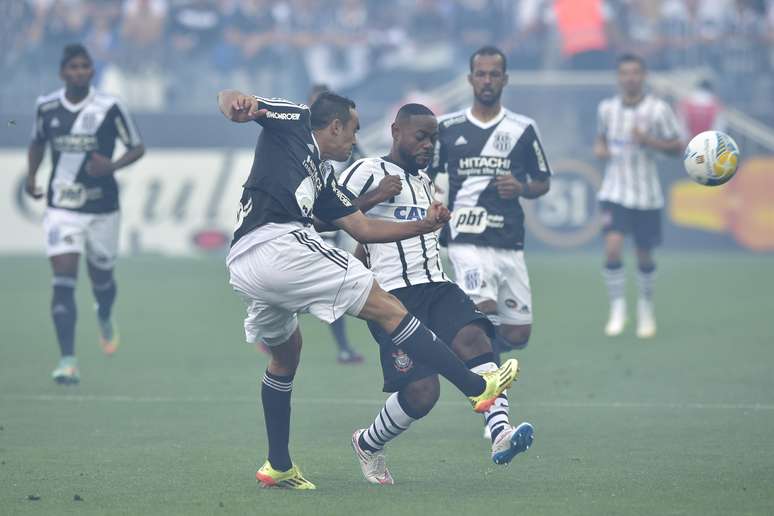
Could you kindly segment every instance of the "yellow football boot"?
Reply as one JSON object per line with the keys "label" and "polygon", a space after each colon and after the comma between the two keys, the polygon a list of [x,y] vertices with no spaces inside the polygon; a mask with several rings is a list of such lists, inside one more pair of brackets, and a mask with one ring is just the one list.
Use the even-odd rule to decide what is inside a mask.
{"label": "yellow football boot", "polygon": [[275,487],[302,490],[313,490],[317,487],[312,483],[304,478],[300,470],[295,464],[288,471],[278,471],[273,468],[268,459],[261,468],[256,472],[256,478],[261,487]]}
{"label": "yellow football boot", "polygon": [[469,397],[475,412],[482,413],[486,412],[493,404],[498,396],[504,392],[518,377],[519,371],[518,361],[515,359],[507,359],[497,370],[483,373],[482,376],[486,383],[486,387],[483,393],[477,396],[473,396]]}

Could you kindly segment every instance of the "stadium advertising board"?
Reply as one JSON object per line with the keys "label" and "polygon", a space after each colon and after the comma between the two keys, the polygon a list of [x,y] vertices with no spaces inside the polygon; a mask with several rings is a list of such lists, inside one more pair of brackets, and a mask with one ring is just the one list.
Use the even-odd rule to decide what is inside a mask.
{"label": "stadium advertising board", "polygon": [[[183,257],[222,252],[227,248],[235,221],[241,185],[251,165],[252,151],[224,149],[151,149],[141,161],[119,173],[122,213],[121,248],[123,253],[158,253]],[[744,161],[736,178],[722,187],[710,188],[695,184],[682,174],[671,174],[663,184],[668,205],[664,213],[665,247],[675,249],[747,249],[757,251],[774,251],[774,214],[769,194],[774,191],[774,158],[751,157]],[[550,193],[535,201],[525,201],[529,250],[594,248],[601,245],[599,212],[595,197],[602,175],[597,163],[558,156],[551,162],[555,172]],[[4,172],[0,178],[0,215],[4,221],[5,237],[0,242],[0,254],[43,253],[43,234],[41,224],[44,204],[23,194],[26,152],[19,148],[0,150],[0,166]],[[48,167],[44,162],[38,178],[45,185]]]}

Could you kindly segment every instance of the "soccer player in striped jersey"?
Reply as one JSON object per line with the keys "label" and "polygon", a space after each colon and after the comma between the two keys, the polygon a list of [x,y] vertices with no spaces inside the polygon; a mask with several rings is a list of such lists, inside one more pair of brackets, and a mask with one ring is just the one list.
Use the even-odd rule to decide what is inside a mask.
{"label": "soccer player in striped jersey", "polygon": [[498,328],[494,343],[496,352],[525,348],[531,335],[533,315],[530,284],[524,254],[524,215],[519,199],[535,199],[549,192],[551,171],[545,156],[536,123],[528,117],[511,112],[502,106],[501,97],[508,80],[506,56],[496,47],[483,47],[471,55],[469,80],[473,90],[473,105],[469,109],[439,117],[439,137],[433,161],[428,170],[432,175],[442,172],[449,173],[449,209],[453,211],[453,219],[444,230],[444,236],[455,271],[456,281]]}
{"label": "soccer player in striped jersey", "polygon": [[[75,355],[76,304],[74,295],[80,256],[84,253],[96,303],[100,344],[107,355],[115,353],[118,343],[118,335],[111,319],[112,308],[116,297],[116,284],[113,273],[117,254],[120,222],[118,188],[114,173],[139,159],[144,153],[144,147],[134,123],[123,105],[114,97],[95,91],[90,85],[94,73],[93,62],[86,48],[78,43],[64,47],[59,73],[66,87],[38,99],[31,142],[29,146],[26,193],[38,200],[44,195],[37,186],[36,175],[44,156],[47,143],[51,147],[52,168],[46,196],[47,204],[44,220],[47,251],[53,271],[53,292],[51,311],[62,358],[51,376],[59,384],[79,383],[80,376]],[[116,140],[121,140],[127,150],[119,159],[112,161]]]}
{"label": "soccer player in striped jersey", "polygon": [[661,242],[661,211],[665,203],[659,181],[657,158],[661,155],[678,155],[683,149],[681,129],[673,111],[667,102],[645,91],[646,65],[641,57],[628,53],[619,58],[617,67],[619,94],[599,103],[597,135],[594,147],[595,156],[606,162],[604,179],[598,197],[602,210],[606,260],[603,273],[610,300],[609,318],[605,328],[606,336],[617,336],[623,332],[627,319],[625,295],[625,273],[622,260],[622,248],[625,235],[631,234],[634,240],[638,263],[637,337],[652,338],[656,332],[653,295],[656,266],[653,257],[653,249]]}
{"label": "soccer player in striped jersey", "polygon": [[[468,296],[443,273],[437,233],[429,233],[394,242],[363,244],[361,255],[373,271],[381,286],[401,301],[408,310],[451,347],[455,354],[474,372],[492,371],[498,369],[489,337],[494,335],[493,325]],[[357,198],[356,203],[372,219],[402,223],[423,218],[433,202],[433,182],[422,170],[430,163],[438,134],[438,123],[431,110],[421,104],[407,104],[401,107],[391,128],[393,140],[388,156],[358,160],[341,174],[341,185]],[[377,484],[393,484],[393,479],[384,460],[384,446],[403,432],[415,421],[425,416],[434,407],[440,392],[438,374],[429,364],[417,362],[403,349],[394,345],[389,335],[378,324],[368,322],[369,329],[380,347],[380,356],[384,379],[384,391],[392,393],[370,427],[354,431],[352,443],[366,481]],[[515,428],[509,423],[507,397],[504,392],[484,415],[492,437],[491,458],[497,464],[508,464],[516,454],[526,451],[532,442],[534,428],[527,422]],[[379,188],[384,181],[400,180],[400,188],[396,193]]]}
{"label": "soccer player in striped jersey", "polygon": [[234,122],[258,122],[263,128],[257,142],[253,165],[243,188],[234,236],[227,259],[231,285],[248,303],[244,326],[246,339],[253,344],[260,335],[272,354],[262,382],[261,396],[269,446],[268,459],[255,475],[260,485],[312,490],[316,488],[291,461],[288,447],[292,382],[300,359],[301,341],[297,313],[308,312],[329,324],[346,313],[378,324],[396,347],[405,351],[412,359],[434,368],[469,398],[476,412],[487,411],[519,373],[516,360],[505,362],[498,370],[477,374],[469,370],[434,333],[408,312],[398,299],[380,288],[371,271],[347,252],[324,244],[314,226],[327,229],[342,228],[361,242],[395,242],[438,230],[449,218],[449,212],[437,202],[429,205],[424,217],[402,223],[366,218],[339,186],[327,160],[345,161],[350,155],[359,125],[355,103],[332,93],[322,93],[311,108],[281,99],[250,96],[234,90],[223,90],[217,98],[222,115]]}

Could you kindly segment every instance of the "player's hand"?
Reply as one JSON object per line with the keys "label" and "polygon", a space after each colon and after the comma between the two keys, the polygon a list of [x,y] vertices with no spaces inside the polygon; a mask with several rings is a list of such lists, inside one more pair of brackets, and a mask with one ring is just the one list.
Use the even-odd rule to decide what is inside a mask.
{"label": "player's hand", "polygon": [[34,176],[28,175],[26,179],[25,186],[25,191],[28,195],[34,199],[39,199],[43,197],[43,192],[37,185]]}
{"label": "player's hand", "polygon": [[600,141],[596,141],[593,148],[593,152],[596,158],[602,160],[607,160],[611,158],[611,154],[609,149],[607,145]]}
{"label": "player's hand", "polygon": [[377,188],[377,190],[382,200],[386,200],[401,193],[402,189],[402,181],[397,175],[386,175],[380,182]]}
{"label": "player's hand", "polygon": [[640,145],[647,146],[652,146],[652,140],[646,131],[642,131],[639,127],[634,127],[632,130],[632,140],[636,143]]}
{"label": "player's hand", "polygon": [[114,168],[110,159],[98,153],[92,153],[86,165],[86,171],[90,176],[97,177],[104,177],[114,172]]}
{"label": "player's hand", "polygon": [[516,178],[509,174],[510,175],[497,176],[495,180],[495,184],[499,196],[503,199],[515,199],[523,192],[523,186]]}
{"label": "player's hand", "polygon": [[437,201],[433,201],[428,209],[426,214],[422,222],[427,228],[427,232],[433,232],[443,227],[450,219],[451,215],[447,207]]}
{"label": "player's hand", "polygon": [[230,107],[230,117],[233,121],[240,122],[244,122],[252,120],[256,120],[266,115],[268,109],[259,109],[259,102],[255,97],[248,95],[241,95],[241,94],[235,97]]}

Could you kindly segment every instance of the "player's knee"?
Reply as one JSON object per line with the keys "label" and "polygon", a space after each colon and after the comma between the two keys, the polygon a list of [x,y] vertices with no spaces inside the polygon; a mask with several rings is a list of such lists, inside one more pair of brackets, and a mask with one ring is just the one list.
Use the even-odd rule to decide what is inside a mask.
{"label": "player's knee", "polygon": [[492,349],[490,340],[483,328],[478,324],[468,324],[459,331],[454,338],[452,343],[452,347],[456,354],[463,360],[469,359],[491,351]]}
{"label": "player's knee", "polygon": [[76,283],[76,278],[71,276],[54,276],[52,284],[53,292],[51,306],[53,312],[69,311],[73,309],[75,305],[75,297],[74,295]]}
{"label": "player's knee", "polygon": [[500,326],[500,333],[513,349],[522,349],[527,347],[531,334],[531,325],[520,325],[516,326],[506,325]]}
{"label": "player's knee", "polygon": [[401,404],[408,415],[415,419],[421,418],[428,414],[438,401],[440,394],[440,383],[437,375],[433,375],[413,382],[402,389],[399,394],[399,399],[402,403]]}
{"label": "player's knee", "polygon": [[94,285],[99,285],[109,283],[113,281],[113,269],[101,269],[92,265],[92,264],[87,261],[88,266],[87,268],[90,279]]}

